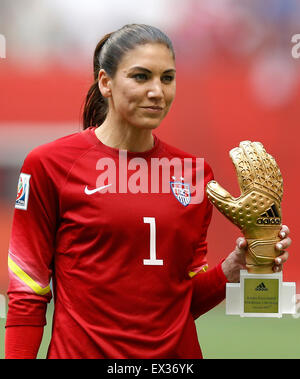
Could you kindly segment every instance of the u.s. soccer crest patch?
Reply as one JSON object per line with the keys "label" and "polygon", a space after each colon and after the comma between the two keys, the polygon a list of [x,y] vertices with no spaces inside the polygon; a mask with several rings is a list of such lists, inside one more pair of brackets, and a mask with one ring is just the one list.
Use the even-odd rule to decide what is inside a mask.
{"label": "u.s. soccer crest patch", "polygon": [[32,175],[21,173],[19,179],[18,183],[17,196],[15,206],[15,208],[25,210],[27,210],[29,195],[30,184],[29,183],[31,176]]}
{"label": "u.s. soccer crest patch", "polygon": [[[172,192],[175,197],[182,205],[186,206],[190,203],[191,199],[190,186],[189,184],[183,183],[184,178],[181,178],[181,182],[177,181],[170,182],[170,187],[171,185]],[[175,179],[177,178],[173,177],[174,180],[177,180]]]}

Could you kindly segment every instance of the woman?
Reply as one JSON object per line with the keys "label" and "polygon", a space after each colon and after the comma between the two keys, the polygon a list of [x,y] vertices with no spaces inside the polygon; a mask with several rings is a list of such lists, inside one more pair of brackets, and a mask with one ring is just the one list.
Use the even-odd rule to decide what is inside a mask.
{"label": "woman", "polygon": [[[233,252],[214,268],[206,272],[206,235],[213,208],[203,194],[204,185],[213,177],[209,166],[201,160],[198,168],[196,158],[168,145],[157,138],[153,133],[167,114],[175,96],[175,58],[171,40],[155,27],[134,24],[125,26],[114,33],[105,36],[97,45],[94,56],[94,83],[88,93],[84,111],[84,130],[35,149],[25,159],[20,179],[9,252],[10,281],[9,290],[9,308],[6,327],[6,358],[34,358],[37,354],[45,323],[46,305],[53,294],[55,306],[52,336],[47,358],[202,358],[201,350],[198,342],[194,319],[224,300],[226,282],[239,281],[239,270],[245,267],[245,238],[239,239]],[[280,270],[287,257],[285,250],[290,244],[288,227],[282,227],[281,262],[274,262],[274,269]],[[194,197],[198,189],[194,180],[199,173],[203,196]],[[167,192],[163,179],[170,185]],[[48,284],[53,278],[53,290]]]}

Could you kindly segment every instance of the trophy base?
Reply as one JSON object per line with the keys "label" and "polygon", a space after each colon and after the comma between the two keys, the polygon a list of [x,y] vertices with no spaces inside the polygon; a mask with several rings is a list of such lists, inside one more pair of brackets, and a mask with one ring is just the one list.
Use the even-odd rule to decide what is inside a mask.
{"label": "trophy base", "polygon": [[7,311],[6,310],[6,300],[5,296],[0,294],[0,318],[6,318]]}
{"label": "trophy base", "polygon": [[269,274],[250,273],[246,270],[240,270],[240,283],[227,283],[226,288],[226,315],[239,315],[242,317],[276,317],[281,318],[283,314],[296,314],[296,287],[295,283],[285,282],[282,281],[282,272]]}

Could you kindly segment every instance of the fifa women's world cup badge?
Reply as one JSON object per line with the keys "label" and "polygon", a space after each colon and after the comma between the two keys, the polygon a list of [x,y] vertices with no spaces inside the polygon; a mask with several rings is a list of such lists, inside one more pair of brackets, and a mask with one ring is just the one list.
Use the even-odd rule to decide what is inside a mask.
{"label": "fifa women's world cup badge", "polygon": [[29,190],[30,186],[29,183],[31,175],[27,174],[21,173],[19,179],[17,192],[17,196],[15,206],[16,209],[27,210],[29,195]]}
{"label": "fifa women's world cup badge", "polygon": [[176,181],[176,177],[173,176],[172,179],[175,181],[171,182],[170,183],[170,187],[171,185],[172,192],[175,197],[181,204],[185,206],[189,205],[189,204],[191,200],[190,185],[185,183],[184,182],[184,178],[182,177],[181,176],[180,181]]}
{"label": "fifa women's world cup badge", "polygon": [[281,253],[275,249],[276,243],[280,241],[279,234],[281,227],[281,202],[283,194],[283,179],[275,159],[267,153],[262,144],[258,142],[242,141],[239,146],[230,151],[230,156],[235,167],[238,179],[241,195],[235,198],[215,181],[207,183],[206,191],[209,199],[218,210],[233,223],[240,228],[248,243],[246,255],[246,270],[240,270],[240,283],[227,283],[226,292],[226,314],[238,314],[242,316],[263,317],[281,317],[282,313],[295,313],[295,283],[283,283],[282,278],[282,272],[278,273],[273,272],[274,259]]}

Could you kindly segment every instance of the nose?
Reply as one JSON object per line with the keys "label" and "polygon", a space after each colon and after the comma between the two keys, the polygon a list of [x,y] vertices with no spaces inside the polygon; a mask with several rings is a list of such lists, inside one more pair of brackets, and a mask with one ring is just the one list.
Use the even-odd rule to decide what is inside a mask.
{"label": "nose", "polygon": [[164,95],[163,92],[162,84],[160,80],[154,80],[152,81],[147,93],[149,99],[162,99]]}

